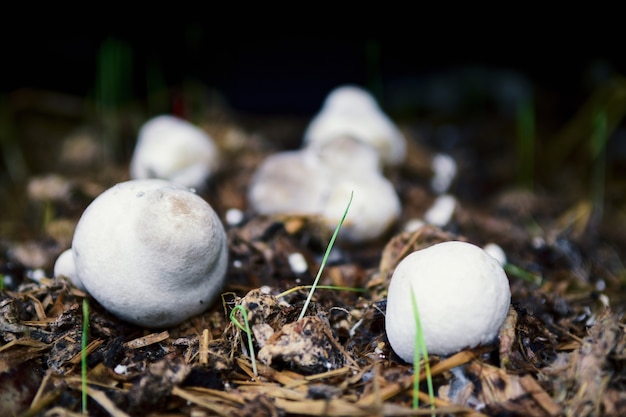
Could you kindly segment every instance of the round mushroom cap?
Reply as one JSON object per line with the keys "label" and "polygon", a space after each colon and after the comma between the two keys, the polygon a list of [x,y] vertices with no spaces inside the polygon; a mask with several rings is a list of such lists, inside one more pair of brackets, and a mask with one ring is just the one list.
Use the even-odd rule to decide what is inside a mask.
{"label": "round mushroom cap", "polygon": [[315,153],[326,167],[342,177],[357,177],[371,173],[381,173],[380,157],[377,151],[374,147],[351,136],[341,136],[332,141],[320,143],[314,143],[310,146],[304,149],[305,152],[311,152]]}
{"label": "round mushroom cap", "polygon": [[152,178],[165,179],[186,187],[197,188],[202,188],[209,177],[216,169],[218,161],[218,150],[211,137],[200,128],[182,119],[168,115],[162,115],[149,120],[142,127],[139,132],[138,139],[130,164],[130,175],[132,179],[147,179]]}
{"label": "round mushroom cap", "polygon": [[154,328],[172,326],[206,310],[222,287],[226,273],[228,252],[225,231],[217,215],[207,202],[184,187],[162,180],[132,180],[115,185],[96,198],[87,208],[78,222],[72,244],[76,273],[86,290],[106,309],[123,320],[142,326]]}
{"label": "round mushroom cap", "polygon": [[257,169],[250,182],[248,192],[248,200],[254,210],[258,213],[266,215],[284,214],[315,215],[320,213],[332,182],[329,172],[321,162],[318,156],[312,153],[298,150],[281,152],[268,156]]}
{"label": "round mushroom cap", "polygon": [[321,110],[311,121],[304,134],[304,141],[306,145],[329,142],[346,135],[352,136],[374,147],[378,152],[383,163],[391,165],[399,164],[404,160],[406,152],[406,142],[404,136],[387,115],[381,110],[373,96],[364,89],[354,86],[342,86],[333,90],[327,97]]}
{"label": "round mushroom cap", "polygon": [[59,277],[63,276],[69,278],[72,283],[80,290],[85,291],[85,289],[82,283],[78,277],[76,273],[76,269],[74,261],[72,249],[70,248],[61,253],[55,262],[54,267],[53,273],[54,277]]}
{"label": "round mushroom cap", "polygon": [[400,199],[392,185],[385,177],[377,173],[371,173],[358,178],[339,178],[336,182],[326,200],[322,216],[330,230],[334,230],[337,226],[345,211],[351,192],[354,192],[353,200],[338,236],[343,240],[355,243],[373,240],[383,235],[399,218],[401,211]]}
{"label": "round mushroom cap", "polygon": [[399,198],[392,184],[379,172],[377,153],[368,145],[357,141],[350,137],[342,137],[338,142],[295,151],[286,151],[269,156],[259,167],[253,176],[248,191],[248,200],[252,208],[258,213],[266,215],[289,214],[320,216],[331,231],[335,229],[345,211],[351,192],[354,191],[354,198],[345,222],[339,235],[342,239],[357,243],[375,239],[382,235],[399,217],[401,210]]}
{"label": "round mushroom cap", "polygon": [[412,253],[402,260],[394,271],[388,290],[386,318],[386,331],[391,346],[398,356],[407,362],[413,363],[415,345],[416,326],[412,302],[413,294],[417,304],[421,326],[428,353],[444,355],[493,341],[508,313],[510,302],[510,289],[507,276],[497,260],[480,248],[470,243],[452,241],[437,244]]}

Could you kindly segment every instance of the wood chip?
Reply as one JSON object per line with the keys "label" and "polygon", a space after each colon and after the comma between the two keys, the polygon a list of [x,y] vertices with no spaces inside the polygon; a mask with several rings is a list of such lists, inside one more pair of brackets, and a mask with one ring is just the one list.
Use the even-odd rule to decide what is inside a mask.
{"label": "wood chip", "polygon": [[125,343],[124,346],[131,349],[136,349],[141,348],[157,343],[161,342],[169,338],[169,331],[164,331],[159,333],[154,333],[134,339],[130,341]]}

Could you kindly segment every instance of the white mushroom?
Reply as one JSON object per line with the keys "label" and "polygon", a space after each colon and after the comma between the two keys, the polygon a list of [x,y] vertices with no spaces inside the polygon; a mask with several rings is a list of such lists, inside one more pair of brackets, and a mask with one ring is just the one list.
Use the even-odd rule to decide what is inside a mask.
{"label": "white mushroom", "polygon": [[439,153],[433,157],[431,165],[434,174],[431,180],[431,188],[435,193],[440,194],[446,193],[457,174],[457,165],[454,159],[449,154]]}
{"label": "white mushroom", "polygon": [[380,156],[374,147],[351,136],[338,136],[333,141],[318,143],[313,143],[303,151],[316,154],[317,156],[326,167],[342,177],[359,177],[364,174],[375,173],[381,173],[381,165]]}
{"label": "white mushroom", "polygon": [[334,141],[316,145],[297,151],[282,152],[268,157],[261,165],[253,176],[248,193],[248,198],[252,207],[257,213],[269,215],[280,214],[297,214],[320,216],[331,231],[335,229],[345,210],[351,193],[354,192],[354,198],[345,222],[340,233],[340,238],[357,243],[374,239],[382,235],[398,219],[401,210],[399,198],[393,186],[380,172],[378,153],[370,146],[351,137],[343,136]]}
{"label": "white mushroom", "polygon": [[266,158],[256,171],[250,182],[248,192],[248,200],[254,210],[258,213],[266,215],[285,214],[312,215],[320,214],[332,180],[329,176],[329,172],[323,165],[318,156],[311,152],[299,151],[287,151],[274,154]]}
{"label": "white mushroom", "polygon": [[377,150],[384,164],[395,165],[403,162],[406,152],[406,144],[404,136],[387,115],[381,110],[373,96],[365,90],[356,86],[342,86],[333,90],[327,97],[321,110],[311,121],[304,134],[304,142],[308,145],[332,141],[341,136],[351,136],[372,146]]}
{"label": "white mushroom", "polygon": [[352,178],[339,178],[329,194],[324,206],[322,216],[330,230],[334,230],[337,226],[345,211],[351,192],[354,192],[353,200],[339,234],[340,238],[354,243],[363,242],[375,239],[383,235],[399,218],[401,211],[400,199],[392,185],[384,176],[376,173],[371,173],[356,179]]}
{"label": "white mushroom", "polygon": [[416,327],[412,301],[413,294],[418,307],[420,322],[428,352],[432,354],[447,355],[469,347],[492,342],[497,336],[499,329],[507,315],[510,303],[510,290],[507,276],[497,260],[480,248],[470,243],[453,241],[438,244],[412,253],[402,260],[393,273],[388,292],[386,318],[386,330],[390,345],[399,357],[408,362],[413,362],[415,345]]}
{"label": "white mushroom", "polygon": [[493,257],[504,267],[504,266],[507,262],[507,258],[506,254],[502,248],[503,247],[501,247],[495,243],[488,243],[482,248]]}
{"label": "white mushroom", "polygon": [[76,269],[73,256],[72,249],[70,248],[61,253],[55,262],[54,267],[53,275],[57,278],[63,276],[70,279],[71,282],[79,289],[85,291],[85,288],[76,273]]}
{"label": "white mushroom", "polygon": [[226,272],[228,252],[225,232],[219,219],[209,204],[200,197],[185,188],[166,181],[154,180],[133,180],[118,184],[97,197],[87,208],[77,224],[72,245],[72,251],[76,275],[87,291],[105,308],[123,320],[146,327],[169,327],[204,311],[221,289]]}
{"label": "white mushroom", "polygon": [[197,188],[202,188],[210,176],[216,169],[218,161],[218,150],[211,137],[200,128],[182,119],[167,115],[162,115],[149,120],[140,129],[136,146],[130,164],[130,175],[132,179],[143,179],[154,178],[165,179],[186,187]]}

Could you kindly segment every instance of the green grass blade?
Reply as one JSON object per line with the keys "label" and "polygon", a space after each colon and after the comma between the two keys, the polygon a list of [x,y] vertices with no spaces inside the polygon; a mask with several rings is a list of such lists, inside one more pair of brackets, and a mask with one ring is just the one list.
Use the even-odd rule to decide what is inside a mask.
{"label": "green grass blade", "polygon": [[[319,289],[323,289],[343,291],[360,292],[364,293],[368,290],[364,288],[346,287],[342,286],[324,285],[319,285],[315,288]],[[281,298],[287,296],[287,295],[300,290],[313,288],[313,285],[303,285],[299,286],[293,287],[277,295],[276,298]]]}
{"label": "green grass blade", "polygon": [[82,387],[81,385],[82,399],[82,414],[88,415],[87,404],[87,353],[86,349],[88,344],[89,332],[89,308],[88,301],[85,297],[83,300],[83,324],[81,346],[81,379]]}
{"label": "green grass blade", "polygon": [[350,198],[342,217],[339,223],[334,232],[324,255],[322,262],[310,291],[304,305],[302,310],[298,319],[299,320],[303,318],[309,305],[318,283],[324,268],[337,236],[339,232],[346,217],[353,199],[354,192],[351,192]]}
{"label": "green grass blade", "polygon": [[434,410],[434,392],[427,348],[423,334],[417,301],[414,292],[413,288],[411,288],[411,295],[413,315],[416,326],[416,333],[414,345],[414,374],[413,397],[413,408],[416,409],[419,407],[419,398],[418,394],[419,390],[420,368],[419,363],[421,358],[423,357],[430,404],[431,409]]}
{"label": "green grass blade", "polygon": [[541,276],[534,274],[515,265],[510,263],[505,263],[502,268],[509,274],[525,281],[539,286],[542,284],[543,280]]}
{"label": "green grass blade", "polygon": [[[249,348],[252,365],[254,376],[258,377],[255,354],[253,345],[252,334],[249,324],[247,311],[244,306],[240,305],[236,305],[231,312],[229,318],[236,326],[247,334],[248,346]],[[235,316],[236,311],[240,311],[244,319],[244,326],[239,322]]]}

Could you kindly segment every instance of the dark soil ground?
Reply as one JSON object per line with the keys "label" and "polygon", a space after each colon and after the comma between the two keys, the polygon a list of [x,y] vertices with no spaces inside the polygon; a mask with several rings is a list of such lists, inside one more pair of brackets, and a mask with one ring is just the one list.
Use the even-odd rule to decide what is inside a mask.
{"label": "dark soil ground", "polygon": [[[482,106],[480,111],[442,116],[432,112],[401,114],[396,119],[410,142],[408,162],[387,172],[404,204],[401,221],[386,237],[366,245],[351,246],[341,242],[335,246],[320,283],[360,289],[365,291],[318,290],[305,320],[295,323],[308,291],[301,289],[283,293],[313,281],[330,236],[317,227],[314,218],[261,218],[248,209],[245,194],[250,175],[267,154],[297,147],[308,118],[239,114],[211,101],[191,116],[218,141],[225,161],[204,195],[224,220],[228,209],[237,208],[246,214],[243,223],[226,226],[229,239],[230,265],[224,295],[205,313],[171,329],[148,330],[121,322],[64,280],[51,278],[54,259],[70,245],[74,224],[90,201],[109,186],[128,178],[127,163],[133,141],[111,141],[117,133],[131,138],[143,117],[137,109],[88,115],[75,108],[90,105],[74,98],[30,91],[15,96],[12,105],[15,127],[29,144],[2,149],[29,160],[38,157],[39,169],[19,181],[9,181],[21,168],[6,166],[0,240],[0,272],[5,283],[0,295],[0,416],[72,416],[82,411],[81,342],[84,316],[83,299],[89,300],[89,331],[87,351],[87,410],[92,416],[297,416],[430,415],[426,383],[419,385],[420,410],[412,410],[414,371],[391,352],[384,330],[385,290],[394,267],[407,253],[442,240],[465,239],[478,245],[497,242],[508,255],[513,310],[497,343],[460,352],[449,357],[429,357],[435,392],[435,412],[441,415],[538,416],[626,416],[626,336],[623,317],[626,306],[626,197],[623,112],[626,84],[619,79],[608,88],[597,88],[589,102],[606,105],[609,138],[604,166],[590,156],[594,111],[584,105],[564,121],[549,118],[549,97],[536,96],[536,154],[532,182],[520,187],[515,117],[505,116],[494,106]],[[459,175],[451,190],[460,202],[452,221],[443,229],[427,227],[417,232],[401,232],[405,221],[421,217],[436,197],[429,191],[429,159],[434,151],[448,151],[459,162]],[[251,326],[272,331],[276,345],[257,355],[255,376],[245,335],[228,318],[237,303],[248,307]],[[309,265],[305,272],[293,273],[288,260],[291,253],[301,253]],[[58,100],[53,111],[45,105],[47,99]],[[22,151],[36,148],[37,156]]]}

